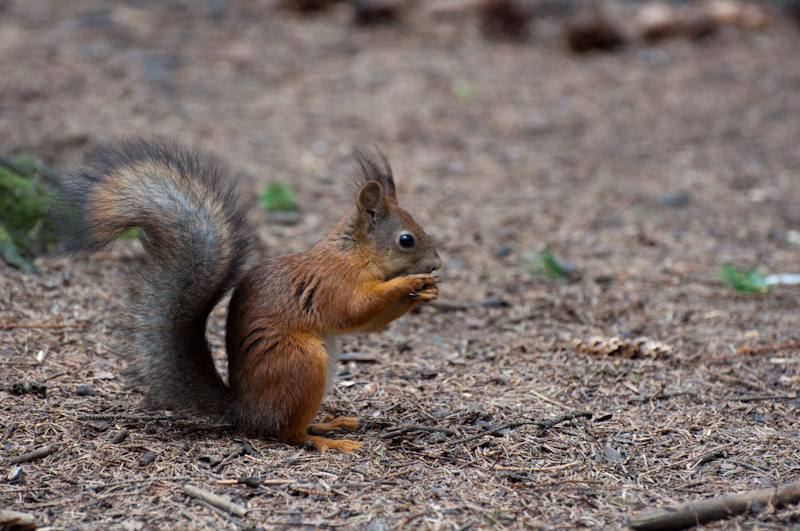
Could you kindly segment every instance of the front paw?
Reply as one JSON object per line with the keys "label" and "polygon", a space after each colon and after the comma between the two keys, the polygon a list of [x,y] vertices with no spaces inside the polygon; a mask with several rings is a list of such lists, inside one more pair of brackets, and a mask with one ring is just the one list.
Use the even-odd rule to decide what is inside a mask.
{"label": "front paw", "polygon": [[438,286],[433,286],[423,290],[411,293],[410,296],[413,299],[422,303],[428,303],[437,299],[438,297]]}
{"label": "front paw", "polygon": [[432,285],[424,288],[418,291],[412,292],[409,296],[413,299],[422,303],[428,303],[437,299],[439,294],[439,290],[437,285]]}
{"label": "front paw", "polygon": [[409,283],[410,291],[409,295],[413,297],[415,293],[416,295],[426,290],[436,287],[438,281],[436,276],[426,273],[421,274],[416,274],[407,276]]}

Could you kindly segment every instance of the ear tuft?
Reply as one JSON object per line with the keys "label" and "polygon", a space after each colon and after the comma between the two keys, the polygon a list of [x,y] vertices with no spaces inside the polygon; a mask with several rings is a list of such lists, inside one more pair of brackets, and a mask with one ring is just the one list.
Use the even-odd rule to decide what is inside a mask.
{"label": "ear tuft", "polygon": [[384,154],[379,150],[377,150],[378,160],[358,150],[354,150],[354,157],[358,165],[358,181],[365,183],[371,181],[377,181],[383,188],[387,199],[396,203],[396,190],[392,170]]}

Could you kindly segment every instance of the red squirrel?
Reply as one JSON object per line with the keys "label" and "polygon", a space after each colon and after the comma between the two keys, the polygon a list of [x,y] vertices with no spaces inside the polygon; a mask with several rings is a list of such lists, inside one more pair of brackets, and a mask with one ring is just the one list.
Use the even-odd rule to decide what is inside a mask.
{"label": "red squirrel", "polygon": [[[321,452],[333,448],[352,453],[363,443],[308,434],[355,430],[359,426],[357,417],[341,417],[311,424],[336,371],[338,361],[337,338],[340,334],[378,330],[417,305],[438,298],[437,278],[431,273],[443,265],[426,232],[398,205],[392,172],[388,162],[357,153],[358,186],[353,207],[320,242],[306,252],[267,259],[244,271],[252,239],[241,199],[214,159],[164,140],[130,139],[94,150],[84,167],[65,174],[60,182],[68,251],[87,253],[97,251],[128,229],[138,226],[145,252],[127,276],[129,292],[124,319],[127,341],[124,349],[132,363],[135,382],[145,388],[150,405],[234,423],[239,429],[298,446],[312,441]],[[206,336],[206,321],[215,304],[233,288],[225,329],[229,381],[226,385],[215,368]]]}

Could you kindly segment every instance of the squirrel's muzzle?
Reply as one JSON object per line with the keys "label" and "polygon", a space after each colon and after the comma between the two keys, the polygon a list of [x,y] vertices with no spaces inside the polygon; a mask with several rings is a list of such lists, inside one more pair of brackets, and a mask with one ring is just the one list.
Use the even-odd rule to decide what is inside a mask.
{"label": "squirrel's muzzle", "polygon": [[436,270],[440,269],[442,266],[442,261],[437,252],[434,249],[432,256],[428,256],[417,264],[412,270],[408,271],[408,274],[414,274],[425,273],[429,274]]}

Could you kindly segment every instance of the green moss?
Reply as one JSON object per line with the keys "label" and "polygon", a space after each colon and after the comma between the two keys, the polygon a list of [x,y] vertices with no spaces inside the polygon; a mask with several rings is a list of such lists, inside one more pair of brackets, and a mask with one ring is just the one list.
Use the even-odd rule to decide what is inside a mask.
{"label": "green moss", "polygon": [[270,183],[262,193],[260,197],[260,201],[263,208],[268,212],[297,212],[297,206],[292,188],[282,183]]}
{"label": "green moss", "polygon": [[56,240],[54,232],[46,220],[52,204],[52,194],[43,183],[43,177],[39,169],[41,164],[33,158],[19,157],[9,161],[4,159],[0,165],[0,255],[10,264],[27,272],[37,272],[31,260]]}
{"label": "green moss", "polygon": [[755,293],[769,290],[769,285],[765,282],[765,277],[755,268],[751,270],[738,270],[735,266],[728,264],[723,264],[720,269],[719,277],[733,289],[738,292],[745,293]]}
{"label": "green moss", "polygon": [[575,273],[575,266],[572,264],[560,258],[554,254],[547,244],[537,258],[534,269],[538,273],[543,274],[552,279],[563,279],[569,277]]}
{"label": "green moss", "polygon": [[133,227],[121,233],[117,238],[121,240],[130,240],[139,239],[142,235],[142,230],[138,227]]}

